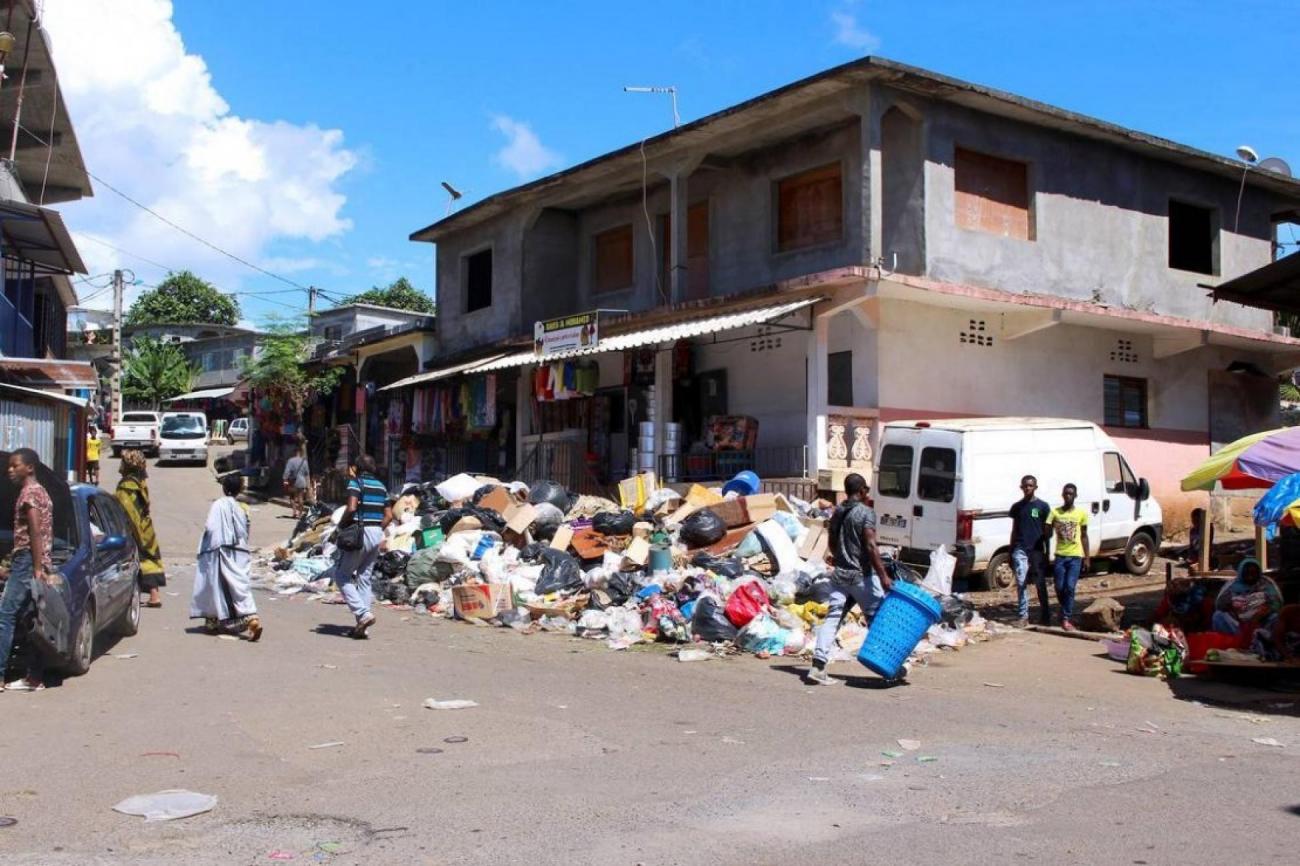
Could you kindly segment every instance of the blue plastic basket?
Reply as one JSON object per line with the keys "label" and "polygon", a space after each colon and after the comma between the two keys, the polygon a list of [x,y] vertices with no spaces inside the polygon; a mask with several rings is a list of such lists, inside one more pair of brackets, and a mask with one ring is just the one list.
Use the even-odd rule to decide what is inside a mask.
{"label": "blue plastic basket", "polygon": [[858,655],[858,660],[872,671],[888,679],[896,677],[910,654],[932,625],[940,620],[942,612],[939,602],[919,586],[903,581],[895,581],[892,588],[880,605],[870,625],[867,636]]}

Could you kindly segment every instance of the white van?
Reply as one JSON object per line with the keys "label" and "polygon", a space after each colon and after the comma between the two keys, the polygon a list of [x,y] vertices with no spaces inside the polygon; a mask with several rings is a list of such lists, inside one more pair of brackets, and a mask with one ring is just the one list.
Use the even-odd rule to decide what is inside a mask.
{"label": "white van", "polygon": [[1020,497],[1019,482],[1025,474],[1038,479],[1037,496],[1052,506],[1060,506],[1063,485],[1073,483],[1078,488],[1077,505],[1089,511],[1089,539],[1092,556],[1120,555],[1129,573],[1146,574],[1158,551],[1164,525],[1160,505],[1151,497],[1148,482],[1137,477],[1116,445],[1102,429],[1088,421],[1036,418],[991,418],[892,422],[883,427],[873,490],[880,543],[900,548],[903,561],[926,565],[931,551],[943,544],[957,557],[956,577],[985,572],[987,586],[1004,588],[1014,585],[1008,549],[1011,527],[1008,509]]}
{"label": "white van", "polygon": [[207,463],[208,457],[208,442],[207,419],[203,412],[164,412],[161,422],[158,445],[158,461],[189,461]]}

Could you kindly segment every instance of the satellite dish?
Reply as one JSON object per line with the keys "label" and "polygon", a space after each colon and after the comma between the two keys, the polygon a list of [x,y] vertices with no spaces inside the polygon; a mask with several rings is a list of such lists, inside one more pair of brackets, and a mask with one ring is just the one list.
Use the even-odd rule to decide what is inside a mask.
{"label": "satellite dish", "polygon": [[1268,157],[1257,164],[1256,168],[1280,174],[1287,177],[1291,177],[1292,173],[1291,168],[1285,160],[1277,157]]}

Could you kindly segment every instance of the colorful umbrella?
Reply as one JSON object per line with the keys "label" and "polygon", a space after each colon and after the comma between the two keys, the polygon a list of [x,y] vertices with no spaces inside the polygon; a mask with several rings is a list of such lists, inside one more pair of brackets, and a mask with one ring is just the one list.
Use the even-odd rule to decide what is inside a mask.
{"label": "colorful umbrella", "polygon": [[1270,526],[1281,523],[1295,525],[1300,525],[1300,471],[1287,476],[1276,483],[1257,503],[1254,509],[1254,522],[1260,526]]}
{"label": "colorful umbrella", "polygon": [[1238,440],[1222,448],[1181,481],[1182,491],[1213,490],[1217,485],[1230,490],[1269,488],[1276,482],[1291,474],[1300,472],[1300,426],[1254,434]]}

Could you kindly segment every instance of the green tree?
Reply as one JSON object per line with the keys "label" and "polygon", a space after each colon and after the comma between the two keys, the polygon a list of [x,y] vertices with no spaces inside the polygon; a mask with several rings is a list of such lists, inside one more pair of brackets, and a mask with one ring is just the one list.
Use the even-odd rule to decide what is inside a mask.
{"label": "green tree", "polygon": [[300,419],[308,400],[315,395],[335,388],[344,371],[337,367],[326,368],[318,372],[307,372],[306,363],[310,357],[313,343],[300,320],[273,317],[264,325],[265,334],[260,338],[258,349],[252,357],[243,358],[243,376],[252,387],[268,393],[273,399],[290,402]]}
{"label": "green tree", "polygon": [[240,320],[241,312],[237,301],[189,271],[170,273],[157,287],[142,294],[131,306],[125,318],[127,325],[174,324],[200,323],[234,326]]}
{"label": "green tree", "polygon": [[434,314],[436,307],[433,298],[416,288],[404,277],[400,277],[386,287],[375,287],[365,292],[345,298],[342,304],[365,303],[429,314]]}
{"label": "green tree", "polygon": [[153,338],[135,340],[131,349],[124,353],[122,373],[122,394],[129,399],[146,403],[154,410],[160,409],[163,401],[189,391],[199,370],[187,360],[180,346],[173,343],[165,343]]}

